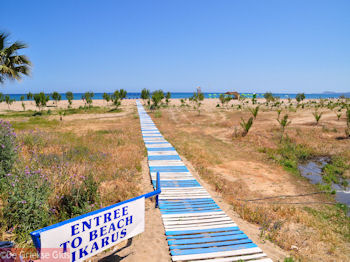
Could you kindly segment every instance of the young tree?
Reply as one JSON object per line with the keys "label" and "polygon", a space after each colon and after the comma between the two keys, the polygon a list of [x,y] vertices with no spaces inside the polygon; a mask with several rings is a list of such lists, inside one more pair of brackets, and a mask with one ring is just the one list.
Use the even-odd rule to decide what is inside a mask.
{"label": "young tree", "polygon": [[257,94],[253,94],[252,99],[252,103],[253,105],[257,103],[257,99],[255,98],[257,98]]}
{"label": "young tree", "polygon": [[195,93],[194,93],[192,97],[190,97],[190,101],[194,102],[195,104],[195,109],[199,110],[198,111],[198,115],[200,115],[200,106],[203,104],[200,102],[204,100],[204,96],[203,93],[199,92]]}
{"label": "young tree", "polygon": [[61,99],[61,94],[57,93],[59,92],[54,91],[51,95],[52,99],[56,102],[56,108],[58,105],[58,101],[62,100]]}
{"label": "young tree", "polygon": [[36,104],[36,105],[38,108],[40,112],[45,105],[46,107],[46,105],[49,100],[49,95],[45,95],[44,91],[34,95],[34,100]]}
{"label": "young tree", "polygon": [[151,109],[155,109],[159,108],[159,104],[161,103],[162,99],[164,99],[164,92],[161,90],[157,90],[152,93],[152,101],[153,103],[151,107],[153,108]]}
{"label": "young tree", "polygon": [[27,45],[19,41],[17,41],[9,45],[8,44],[8,39],[9,35],[4,33],[0,33],[0,84],[4,82],[6,79],[13,80],[19,80],[25,75],[30,75],[30,69],[31,63],[28,58],[24,55],[18,55],[18,51],[27,47]]}
{"label": "young tree", "polygon": [[103,99],[106,100],[108,106],[108,102],[111,100],[111,96],[109,94],[105,93],[103,93]]}
{"label": "young tree", "polygon": [[116,108],[116,109],[121,105],[121,101],[125,98],[126,98],[127,92],[123,89],[119,89],[121,90],[116,90],[111,96],[111,100]]}
{"label": "young tree", "polygon": [[74,96],[72,92],[71,91],[67,91],[69,92],[66,92],[66,97],[68,101],[68,108],[70,108],[72,104],[72,100],[74,99]]}
{"label": "young tree", "polygon": [[169,93],[168,91],[165,97],[166,105],[168,106],[170,101],[171,95],[170,91]]}
{"label": "young tree", "polygon": [[0,92],[0,103],[4,101],[4,98],[3,93]]}
{"label": "young tree", "polygon": [[296,100],[298,103],[304,100],[305,98],[305,94],[303,93],[298,93],[296,96]]}
{"label": "young tree", "polygon": [[243,129],[242,137],[243,135],[243,137],[247,135],[253,123],[253,117],[250,117],[248,121],[246,123],[245,121],[242,117],[241,120],[240,124]]}
{"label": "young tree", "polygon": [[20,97],[21,103],[23,110],[24,112],[26,110],[24,101],[25,97],[23,95]]}
{"label": "young tree", "polygon": [[85,108],[88,104],[88,107],[91,107],[92,103],[92,97],[94,97],[94,93],[92,92],[85,92],[85,93],[82,97],[83,100],[85,104]]}
{"label": "young tree", "polygon": [[225,94],[220,94],[219,99],[223,107],[224,107],[226,103],[227,105],[232,99],[232,97],[231,96],[223,95]]}
{"label": "young tree", "polygon": [[10,109],[10,105],[16,100],[12,99],[11,99],[9,95],[6,95],[5,97],[5,101],[8,106],[9,111]]}
{"label": "young tree", "polygon": [[265,98],[267,103],[275,101],[275,98],[271,92],[267,92],[264,94],[264,98]]}
{"label": "young tree", "polygon": [[148,105],[149,103],[150,95],[150,91],[148,89],[144,88],[143,90],[142,88],[141,95],[141,100],[142,98],[144,102],[144,104],[147,99],[148,101]]}
{"label": "young tree", "polygon": [[127,95],[127,91],[123,89],[121,89],[119,90],[120,98],[121,100],[125,99]]}
{"label": "young tree", "polygon": [[254,107],[256,108],[249,108],[249,109],[252,114],[255,120],[257,116],[259,111],[259,106]]}
{"label": "young tree", "polygon": [[30,92],[28,92],[26,96],[27,96],[27,100],[29,100],[33,99],[33,94]]}
{"label": "young tree", "polygon": [[281,138],[280,142],[282,141],[285,129],[291,122],[292,121],[288,121],[288,116],[287,114],[281,119],[277,119],[278,123],[279,122],[281,129]]}
{"label": "young tree", "polygon": [[117,110],[118,108],[121,104],[121,95],[119,90],[117,90],[111,95],[111,99],[113,103],[113,104],[116,108]]}
{"label": "young tree", "polygon": [[316,124],[317,126],[323,114],[323,112],[320,112],[320,113],[316,110],[317,111],[313,112],[313,115],[316,121]]}

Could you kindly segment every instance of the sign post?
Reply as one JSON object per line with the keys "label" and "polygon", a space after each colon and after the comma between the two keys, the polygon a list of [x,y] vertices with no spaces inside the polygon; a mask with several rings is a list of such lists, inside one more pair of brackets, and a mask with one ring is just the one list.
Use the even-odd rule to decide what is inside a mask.
{"label": "sign post", "polygon": [[[145,198],[159,195],[161,193],[159,179],[159,173],[157,173],[157,190],[150,193],[139,196],[80,216],[32,232],[31,236],[36,247],[41,254],[44,251],[55,250],[55,256],[61,258],[68,258],[64,261],[82,261],[99,253],[115,245],[120,242],[133,237],[143,232],[145,225]],[[53,257],[49,256],[45,253],[45,257],[41,256],[41,260],[54,261]]]}

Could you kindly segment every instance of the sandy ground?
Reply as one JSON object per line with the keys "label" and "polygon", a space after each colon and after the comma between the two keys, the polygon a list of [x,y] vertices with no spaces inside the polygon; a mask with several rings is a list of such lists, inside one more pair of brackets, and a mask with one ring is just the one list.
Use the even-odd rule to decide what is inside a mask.
{"label": "sandy ground", "polygon": [[[13,111],[23,111],[22,102],[20,101],[15,101],[9,106],[4,102],[0,103],[0,112],[6,112],[10,110]],[[64,109],[68,108],[68,101],[64,100],[58,102],[57,107],[54,101],[50,100],[47,105],[44,109],[48,110],[49,109],[53,110],[58,109]],[[201,110],[208,110],[215,109],[215,106],[221,101],[217,99],[205,99],[202,103]],[[102,107],[107,106],[112,106],[111,102],[107,103],[105,100],[99,99],[95,99],[92,104],[94,106],[98,106]],[[23,101],[25,106],[26,110],[32,110],[34,111],[39,109],[36,106],[34,101]],[[84,100],[73,100],[72,104],[72,108],[78,108],[85,105]],[[122,102],[122,106],[130,106],[135,105],[136,99],[124,99]],[[170,106],[177,106],[181,105],[181,99],[170,99]],[[232,104],[237,104],[240,102],[237,100],[233,100],[229,102],[229,107]],[[265,99],[257,99],[261,102],[265,102]],[[191,105],[187,98],[186,103]]]}
{"label": "sandy ground", "polygon": [[[112,250],[104,253],[95,258],[94,261],[113,262],[119,261],[132,262],[138,261],[149,262],[162,262],[171,261],[168,246],[166,241],[164,228],[162,223],[160,210],[156,208],[154,199],[146,199],[145,208],[145,231],[131,240],[122,242]],[[143,178],[141,182],[141,187],[145,191],[142,193],[147,193],[154,190],[151,182],[146,157],[143,162],[142,169]]]}

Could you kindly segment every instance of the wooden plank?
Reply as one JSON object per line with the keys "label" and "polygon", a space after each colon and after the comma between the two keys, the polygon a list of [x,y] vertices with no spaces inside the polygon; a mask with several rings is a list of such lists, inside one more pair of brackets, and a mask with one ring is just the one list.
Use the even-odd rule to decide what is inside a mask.
{"label": "wooden plank", "polygon": [[[209,248],[211,247],[205,248],[187,249],[183,249],[171,250],[171,255],[174,256],[196,255],[201,254],[215,253],[227,251],[236,251],[253,248],[257,247],[257,245],[253,243],[245,243],[247,244],[242,244],[227,246],[220,246]],[[189,260],[187,259],[182,259],[185,260]]]}
{"label": "wooden plank", "polygon": [[[223,262],[238,261],[242,261],[249,260],[249,262],[253,261],[251,259],[267,258],[265,253],[259,253],[257,254],[250,255],[236,256],[234,258],[234,256],[222,258],[208,259],[188,261],[191,262]],[[265,260],[253,260],[262,262]],[[270,260],[271,262],[273,261],[271,260]]]}
{"label": "wooden plank", "polygon": [[232,240],[231,241],[215,242],[202,243],[194,244],[176,245],[172,245],[170,246],[170,250],[181,250],[202,248],[219,247],[232,246],[237,245],[248,244],[252,243],[252,241],[246,237],[241,237],[240,239]]}
{"label": "wooden plank", "polygon": [[248,237],[243,233],[240,234],[225,236],[210,237],[200,238],[184,239],[172,240],[168,240],[168,244],[171,245],[186,245],[185,248],[189,248],[186,246],[189,244],[203,243],[216,242],[220,242],[224,241],[233,240],[247,239]]}
{"label": "wooden plank", "polygon": [[199,238],[204,237],[202,238],[209,237],[225,236],[232,235],[243,234],[243,232],[238,230],[239,231],[226,231],[215,233],[209,233],[195,234],[187,235],[171,236],[167,236],[167,240],[185,239]]}
{"label": "wooden plank", "polygon": [[246,248],[239,250],[231,250],[214,252],[202,253],[197,254],[179,255],[173,255],[172,258],[173,261],[180,261],[184,260],[184,261],[188,260],[197,259],[208,258],[223,257],[227,256],[251,254],[258,253],[262,253],[261,249],[257,247],[252,247],[254,248]]}
{"label": "wooden plank", "polygon": [[237,230],[239,230],[239,228],[237,227],[229,227],[225,228],[214,228],[199,230],[195,230],[177,231],[166,231],[165,233],[167,237],[174,236],[184,235],[203,234],[209,234],[217,232],[229,232]]}

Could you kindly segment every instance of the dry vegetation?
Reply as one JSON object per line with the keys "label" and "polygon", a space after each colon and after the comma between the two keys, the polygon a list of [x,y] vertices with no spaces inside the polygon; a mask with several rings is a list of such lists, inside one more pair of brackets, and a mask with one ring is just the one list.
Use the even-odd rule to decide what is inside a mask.
{"label": "dry vegetation", "polygon": [[[19,191],[16,196],[12,194],[9,198],[6,194],[2,195],[3,204],[15,198],[20,198],[19,205],[15,209],[5,205],[0,208],[0,239],[7,240],[13,240],[22,245],[31,244],[28,233],[35,229],[105,206],[137,196],[144,192],[139,186],[139,180],[141,176],[142,162],[145,156],[145,151],[140,131],[139,121],[134,107],[125,109],[121,113],[87,114],[78,114],[66,116],[60,122],[58,114],[31,117],[14,115],[7,117],[15,129],[19,143],[19,155],[15,165],[14,176],[19,176],[15,170],[25,170],[25,174],[34,173],[40,173],[40,179],[48,182],[44,185],[48,188],[47,196],[43,201],[40,213],[36,219],[40,221],[35,225],[26,220],[21,220],[20,216],[28,212],[32,212],[36,205],[29,194],[35,195],[41,185],[27,184],[28,188]],[[26,182],[14,180],[14,188],[21,188],[21,184],[26,184]]]}
{"label": "dry vegetation", "polygon": [[[234,106],[216,107],[217,102],[206,100],[201,115],[188,106],[166,108],[150,114],[162,133],[185,158],[191,162],[201,177],[211,184],[243,219],[259,225],[261,229],[261,237],[275,243],[292,254],[296,258],[305,261],[348,261],[350,257],[350,220],[340,206],[319,203],[335,203],[331,194],[317,194],[294,197],[279,197],[288,195],[292,196],[317,192],[326,189],[312,185],[300,175],[291,159],[282,163],[277,153],[308,158],[319,155],[338,157],[345,161],[346,169],[344,176],[349,175],[350,139],[344,139],[346,126],[344,115],[338,121],[335,112],[324,108],[319,111],[324,112],[317,126],[313,116],[314,108],[296,108],[296,104],[287,108],[283,108],[282,114],[288,113],[291,124],[286,127],[285,135],[289,137],[280,144],[281,130],[277,121],[277,109],[272,109],[262,105],[258,115],[249,133],[242,138],[240,124],[241,118],[248,119],[251,115],[248,109],[249,104],[244,103],[243,109],[239,111],[237,101]],[[252,201],[244,201],[271,197],[275,198]]]}

